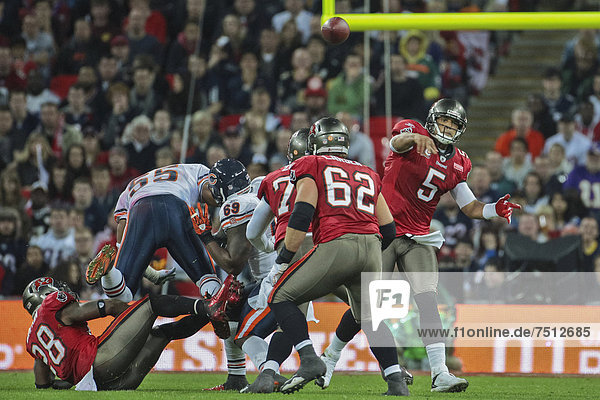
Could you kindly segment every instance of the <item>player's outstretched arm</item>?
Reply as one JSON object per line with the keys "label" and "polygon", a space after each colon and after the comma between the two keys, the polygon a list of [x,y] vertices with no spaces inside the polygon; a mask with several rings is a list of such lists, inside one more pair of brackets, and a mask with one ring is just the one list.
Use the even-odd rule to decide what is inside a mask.
{"label": "player's outstretched arm", "polygon": [[393,151],[397,153],[404,153],[414,146],[420,155],[425,155],[426,153],[433,154],[437,154],[438,151],[434,141],[428,136],[421,135],[417,133],[408,132],[404,133],[401,133],[393,137],[390,143]]}
{"label": "player's outstretched arm", "polygon": [[114,299],[104,299],[102,300],[92,301],[82,304],[75,302],[70,303],[56,314],[58,320],[65,325],[72,325],[76,323],[104,317],[108,315],[115,317],[121,314],[121,313],[130,306],[122,301]]}
{"label": "player's outstretched arm", "polygon": [[246,229],[246,236],[253,246],[259,250],[268,253],[274,251],[274,245],[271,240],[268,239],[265,233],[274,217],[274,215],[268,203],[263,198],[255,209]]}
{"label": "player's outstretched arm", "polygon": [[496,217],[505,218],[509,224],[510,223],[513,210],[522,208],[519,204],[509,202],[510,195],[507,194],[494,203],[490,203],[488,204],[478,201],[468,186],[465,182],[461,182],[453,189],[451,191],[452,196],[453,196],[462,212],[470,218],[475,219],[490,219]]}
{"label": "player's outstretched arm", "polygon": [[245,223],[231,228],[227,230],[227,244],[225,248],[220,247],[215,240],[206,244],[208,250],[210,254],[219,266],[228,273],[234,275],[241,273],[252,251],[252,244],[246,239],[246,231],[247,223]]}

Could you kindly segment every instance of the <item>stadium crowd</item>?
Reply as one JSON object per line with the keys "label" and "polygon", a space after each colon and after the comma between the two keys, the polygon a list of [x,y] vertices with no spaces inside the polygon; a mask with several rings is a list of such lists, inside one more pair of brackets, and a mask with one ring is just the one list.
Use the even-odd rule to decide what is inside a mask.
{"label": "stadium crowd", "polygon": [[[202,163],[209,167],[224,157],[236,158],[246,166],[252,179],[287,164],[286,151],[291,133],[326,115],[336,116],[350,129],[350,158],[376,168],[373,143],[361,130],[363,119],[363,81],[369,79],[372,93],[369,104],[372,116],[384,114],[382,33],[372,32],[370,76],[363,74],[363,35],[355,32],[341,45],[329,47],[320,34],[321,1],[289,0],[230,0],[226,1],[180,0],[165,2],[146,0],[21,0],[0,3],[0,297],[19,296],[33,278],[49,275],[66,282],[85,299],[99,297],[102,288],[84,284],[84,268],[105,243],[116,243],[113,210],[119,195],[131,179],[152,169],[179,162]],[[580,235],[582,255],[579,270],[600,272],[598,220],[600,215],[600,37],[595,30],[584,30],[567,43],[560,66],[547,68],[540,83],[541,93],[531,93],[523,107],[513,111],[511,125],[481,162],[475,162],[468,183],[480,202],[492,202],[506,193],[524,207],[508,228],[539,243],[566,235]],[[469,97],[482,91],[499,58],[508,52],[514,36],[506,32],[400,31],[391,39],[392,115],[424,121],[430,105],[440,97],[454,97],[467,107]],[[463,215],[448,194],[437,210],[433,226],[443,231],[447,242],[438,254],[441,271],[498,271],[507,267],[502,259],[507,228],[492,222],[477,223]],[[392,0],[390,12],[534,11],[536,1]],[[337,13],[362,11],[362,1],[337,0]],[[165,268],[166,252],[157,252],[154,268]],[[188,144],[182,147],[186,115],[190,115]],[[379,3],[370,12],[381,12]],[[489,279],[476,284],[494,284]]]}

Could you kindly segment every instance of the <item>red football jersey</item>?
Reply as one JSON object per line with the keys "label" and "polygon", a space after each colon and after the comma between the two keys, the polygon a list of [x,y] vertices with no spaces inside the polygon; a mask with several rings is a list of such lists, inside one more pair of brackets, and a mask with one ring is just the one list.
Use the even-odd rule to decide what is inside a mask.
{"label": "red football jersey", "polygon": [[62,379],[76,384],[88,373],[94,361],[97,351],[98,339],[90,333],[87,323],[69,326],[64,326],[56,320],[56,313],[68,304],[77,300],[72,295],[62,291],[48,294],[34,316],[33,322],[28,333],[26,346],[29,353],[35,358],[41,359],[44,363],[48,365],[55,374]]}
{"label": "red football jersey", "polygon": [[[401,154],[392,151],[385,162],[385,169],[382,184],[382,192],[385,198],[396,223],[396,235],[400,236],[405,234],[422,235],[430,233],[430,223],[441,195],[453,189],[457,184],[466,180],[471,168],[471,162],[466,153],[453,146],[453,152],[447,157],[437,154],[426,157],[419,155],[414,147]],[[423,135],[429,136],[427,130],[418,122],[411,120],[403,120],[394,125],[393,132],[401,134],[411,132]]]}
{"label": "red football jersey", "polygon": [[290,176],[290,181],[295,184],[300,178],[311,177],[316,183],[319,194],[315,213],[313,219],[313,240],[315,244],[327,242],[348,233],[371,234],[379,234],[379,225],[375,213],[375,207],[377,199],[381,191],[381,180],[377,173],[368,167],[358,162],[333,156],[306,156],[297,160],[291,165]]}
{"label": "red football jersey", "polygon": [[276,218],[275,237],[275,246],[284,239],[288,222],[292,211],[296,196],[296,192],[294,187],[289,178],[290,164],[268,174],[262,181],[257,194],[259,199],[264,199],[269,205]]}

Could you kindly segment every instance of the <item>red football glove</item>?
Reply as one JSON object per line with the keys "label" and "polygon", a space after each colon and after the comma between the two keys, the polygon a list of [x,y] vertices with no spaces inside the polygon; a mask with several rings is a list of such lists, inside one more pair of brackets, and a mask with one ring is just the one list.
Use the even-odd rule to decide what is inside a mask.
{"label": "red football glove", "polygon": [[501,198],[494,204],[496,213],[500,217],[505,218],[510,225],[511,221],[511,216],[514,209],[521,209],[521,206],[518,204],[509,202],[508,199],[511,197],[510,194],[507,194]]}
{"label": "red football glove", "polygon": [[197,211],[194,207],[189,207],[190,214],[196,234],[200,235],[206,232],[210,232],[212,229],[208,207],[209,206],[205,204],[202,208],[199,203]]}

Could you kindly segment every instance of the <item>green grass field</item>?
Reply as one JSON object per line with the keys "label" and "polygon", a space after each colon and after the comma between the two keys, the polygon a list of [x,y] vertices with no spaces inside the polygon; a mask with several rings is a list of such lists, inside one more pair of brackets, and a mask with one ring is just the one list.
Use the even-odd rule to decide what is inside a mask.
{"label": "green grass field", "polygon": [[[429,391],[430,380],[428,376],[415,376],[415,384],[410,387],[412,398],[422,399],[445,399],[450,398],[473,399],[596,399],[600,398],[600,377],[520,377],[474,376],[467,377],[470,383],[467,392],[455,394],[433,393]],[[268,395],[254,395],[231,392],[203,392],[203,388],[213,386],[223,382],[226,375],[199,373],[151,373],[144,381],[138,390],[134,391],[91,393],[85,394],[86,398],[95,399],[128,400],[165,398],[178,399],[197,399],[202,398],[225,399],[279,398],[285,396],[279,393]],[[321,399],[325,400],[381,398],[380,393],[385,392],[386,386],[379,375],[358,375],[336,374],[333,379],[331,388],[323,391],[311,383],[301,391],[290,395],[288,399]],[[81,398],[82,394],[74,391],[36,390],[33,386],[33,374],[29,372],[0,372],[0,399],[28,399],[36,398],[65,400],[72,398]]]}

